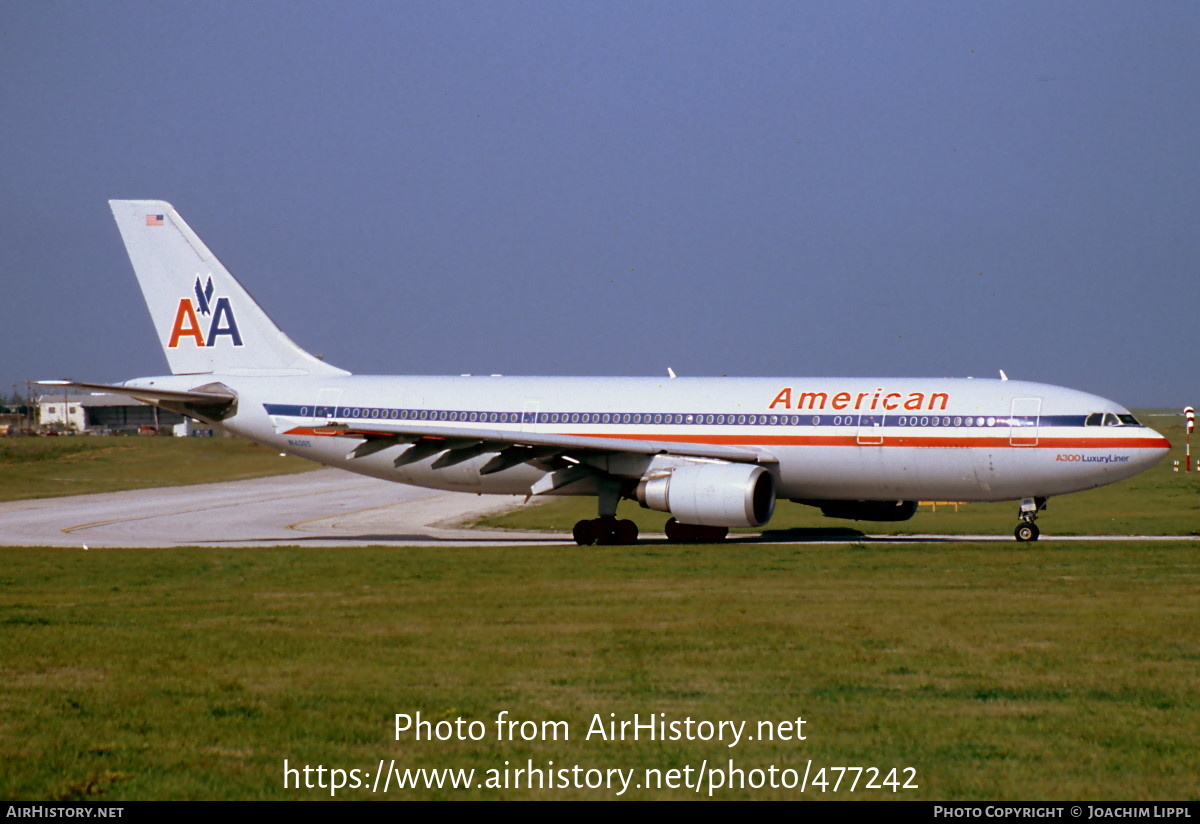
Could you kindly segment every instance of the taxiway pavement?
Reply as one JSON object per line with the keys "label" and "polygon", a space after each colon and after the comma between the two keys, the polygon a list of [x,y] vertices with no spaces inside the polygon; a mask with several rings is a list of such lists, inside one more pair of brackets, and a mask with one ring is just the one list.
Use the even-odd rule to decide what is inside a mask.
{"label": "taxiway pavement", "polygon": [[[181,546],[263,547],[296,545],[328,547],[365,546],[575,546],[570,534],[466,528],[463,524],[522,505],[522,497],[434,491],[358,476],[332,468],[290,475],[204,485],[172,487],[0,503],[0,546],[103,547],[159,548]],[[859,533],[852,521],[841,527],[831,526],[829,530],[767,530],[761,534],[730,534],[730,544],[789,544],[1014,542],[1010,535],[875,535]],[[1041,541],[1200,540],[1197,536],[1044,536]],[[643,542],[666,543],[664,535],[642,535]]]}
{"label": "taxiway pavement", "polygon": [[570,536],[467,529],[461,523],[521,505],[520,497],[437,492],[326,469],[284,476],[203,485],[161,488],[0,503],[0,546],[129,547],[212,546],[246,547],[292,545],[349,546],[374,544],[423,545],[559,544],[570,541]]}

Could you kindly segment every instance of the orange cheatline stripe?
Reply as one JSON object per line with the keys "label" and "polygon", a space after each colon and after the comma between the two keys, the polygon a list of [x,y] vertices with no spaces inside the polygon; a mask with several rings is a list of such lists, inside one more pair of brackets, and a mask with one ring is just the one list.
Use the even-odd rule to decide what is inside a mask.
{"label": "orange cheatline stripe", "polygon": [[1006,437],[894,436],[881,436],[882,443],[860,442],[855,435],[831,436],[763,436],[753,437],[737,435],[638,435],[619,433],[599,433],[587,434],[572,433],[584,437],[590,437],[684,443],[731,445],[838,446],[933,447],[1078,448],[1171,448],[1166,438],[1126,438],[1108,439],[1086,438],[1040,438],[1036,444],[1015,445]]}
{"label": "orange cheatline stripe", "polygon": [[[1065,449],[1070,448],[1095,449],[1155,449],[1170,448],[1170,442],[1164,438],[1040,438],[1036,444],[1012,444],[1008,437],[885,436],[882,443],[860,443],[855,435],[826,436],[822,435],[804,436],[684,435],[610,433],[566,433],[572,437],[601,438],[687,444],[706,444],[748,446],[843,446],[854,447],[867,446],[929,448],[1023,448]],[[335,430],[327,428],[298,427],[287,431],[287,435],[334,436],[387,434],[379,431],[367,430]],[[445,438],[446,434],[441,433],[430,438]],[[518,440],[521,432],[511,431]]]}

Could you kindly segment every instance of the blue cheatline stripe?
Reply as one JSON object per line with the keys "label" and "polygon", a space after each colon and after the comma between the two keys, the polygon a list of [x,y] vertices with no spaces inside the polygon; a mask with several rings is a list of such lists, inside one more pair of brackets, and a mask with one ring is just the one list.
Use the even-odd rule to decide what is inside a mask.
{"label": "blue cheatline stripe", "polygon": [[273,404],[263,404],[268,415],[322,419],[424,421],[487,424],[494,423],[551,425],[614,424],[690,426],[788,426],[846,428],[862,426],[872,427],[923,428],[1068,427],[1084,427],[1085,415],[1024,416],[998,415],[886,415],[866,413],[829,414],[774,414],[658,412],[572,412],[493,410],[460,410]]}

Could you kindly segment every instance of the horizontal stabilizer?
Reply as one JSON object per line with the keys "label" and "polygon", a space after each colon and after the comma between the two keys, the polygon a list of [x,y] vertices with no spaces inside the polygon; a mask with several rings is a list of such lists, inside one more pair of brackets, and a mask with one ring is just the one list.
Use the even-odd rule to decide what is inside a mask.
{"label": "horizontal stabilizer", "polygon": [[231,392],[213,391],[183,391],[127,386],[119,384],[115,385],[58,380],[38,381],[36,385],[64,389],[75,389],[83,391],[123,395],[152,403],[161,401],[183,403],[208,404],[224,402],[231,405],[236,399],[236,394]]}

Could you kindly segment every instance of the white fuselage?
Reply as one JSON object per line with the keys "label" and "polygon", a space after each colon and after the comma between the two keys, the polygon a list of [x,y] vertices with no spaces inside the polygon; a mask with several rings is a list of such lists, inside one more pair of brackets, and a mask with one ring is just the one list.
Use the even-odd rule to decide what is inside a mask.
{"label": "white fuselage", "polygon": [[[1124,407],[1094,395],[1039,383],[977,379],[739,378],[613,378],[326,376],[249,377],[213,374],[203,380],[225,383],[238,394],[237,413],[222,423],[232,433],[325,464],[392,481],[445,490],[527,495],[548,470],[527,462],[490,474],[479,473],[494,453],[435,469],[436,454],[398,467],[393,461],[404,446],[351,458],[356,441],[322,430],[324,421],[426,421],[441,426],[693,444],[714,444],[758,448],[776,459],[763,465],[775,476],[777,497],[799,500],[930,500],[992,501],[1060,495],[1112,483],[1143,471],[1165,456],[1170,444],[1159,434],[1133,421]],[[605,459],[604,471],[635,479],[655,458],[640,455]],[[127,382],[182,390],[197,385],[196,376],[178,375]],[[554,494],[594,494],[595,486],[583,482],[558,489]]]}

